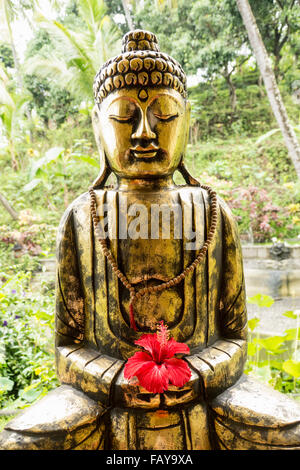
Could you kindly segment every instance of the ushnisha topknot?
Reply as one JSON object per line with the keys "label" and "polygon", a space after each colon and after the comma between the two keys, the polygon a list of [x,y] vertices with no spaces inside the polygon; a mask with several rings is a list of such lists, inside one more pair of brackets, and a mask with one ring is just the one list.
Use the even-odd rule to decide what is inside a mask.
{"label": "ushnisha topknot", "polygon": [[158,42],[156,36],[151,32],[140,30],[134,30],[125,34],[122,43],[122,54],[108,60],[100,69],[95,78],[93,87],[95,100],[99,105],[105,97],[113,91],[121,88],[136,87],[154,87],[165,86],[177,90],[185,99],[187,95],[186,86],[186,76],[180,64],[174,59],[168,55],[160,52]]}

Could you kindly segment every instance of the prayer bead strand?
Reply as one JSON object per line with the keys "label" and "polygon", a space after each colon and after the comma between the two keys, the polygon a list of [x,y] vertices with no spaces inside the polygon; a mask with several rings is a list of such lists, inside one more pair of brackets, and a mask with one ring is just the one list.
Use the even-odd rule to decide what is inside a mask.
{"label": "prayer bead strand", "polygon": [[215,191],[207,185],[200,185],[201,188],[208,191],[211,201],[211,220],[210,227],[207,239],[200,250],[198,255],[192,263],[187,267],[181,273],[170,280],[156,286],[145,287],[137,291],[118,267],[118,266],[111,251],[108,247],[106,240],[102,238],[98,226],[100,220],[97,214],[97,206],[96,195],[92,187],[89,190],[91,201],[91,212],[93,223],[97,237],[100,243],[103,254],[107,259],[111,266],[113,271],[130,293],[130,305],[129,309],[130,319],[130,327],[137,331],[137,328],[134,317],[133,306],[134,301],[139,298],[148,293],[152,293],[164,290],[177,285],[186,277],[188,273],[192,273],[195,269],[205,258],[207,251],[213,240],[215,234],[217,223],[217,196]]}

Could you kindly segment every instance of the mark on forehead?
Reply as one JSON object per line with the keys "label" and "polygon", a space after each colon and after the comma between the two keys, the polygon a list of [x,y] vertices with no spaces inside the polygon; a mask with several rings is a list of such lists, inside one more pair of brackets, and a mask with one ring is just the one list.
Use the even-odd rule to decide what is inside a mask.
{"label": "mark on forehead", "polygon": [[138,93],[138,98],[143,102],[147,100],[148,98],[148,91],[144,89],[140,89]]}

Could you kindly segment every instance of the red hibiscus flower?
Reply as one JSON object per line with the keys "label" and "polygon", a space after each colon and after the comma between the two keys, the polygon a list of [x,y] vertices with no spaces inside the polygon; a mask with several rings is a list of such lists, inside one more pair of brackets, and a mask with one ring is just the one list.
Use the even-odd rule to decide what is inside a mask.
{"label": "red hibiscus flower", "polygon": [[151,393],[162,393],[168,389],[169,383],[178,387],[181,387],[188,382],[191,376],[191,371],[187,364],[184,360],[174,357],[175,354],[189,354],[189,347],[183,343],[176,342],[173,338],[169,339],[169,332],[167,327],[161,320],[158,333],[152,334],[145,334],[138,340],[134,343],[143,347],[145,351],[136,352],[127,362],[124,369],[124,378],[129,379],[136,376],[141,386]]}

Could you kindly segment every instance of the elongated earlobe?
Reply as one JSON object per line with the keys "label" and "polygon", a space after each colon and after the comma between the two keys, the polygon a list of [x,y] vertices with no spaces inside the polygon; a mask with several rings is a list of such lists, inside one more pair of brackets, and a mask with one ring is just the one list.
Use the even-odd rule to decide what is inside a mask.
{"label": "elongated earlobe", "polygon": [[92,189],[99,189],[103,188],[111,172],[104,150],[102,146],[99,131],[100,124],[99,121],[99,109],[97,105],[95,105],[92,111],[92,122],[94,134],[99,154],[100,160],[100,169],[99,173],[97,177],[92,184]]}
{"label": "elongated earlobe", "polygon": [[186,151],[186,148],[188,143],[189,137],[190,123],[191,109],[191,105],[189,101],[187,101],[186,104],[186,121],[185,119],[186,125],[186,131],[185,136],[184,151]]}
{"label": "elongated earlobe", "polygon": [[200,186],[200,182],[197,180],[190,174],[185,165],[182,158],[181,162],[178,167],[178,171],[180,172],[184,179],[186,183],[192,186]]}
{"label": "elongated earlobe", "polygon": [[[181,174],[188,185],[196,186],[200,186],[200,184],[189,172],[186,167],[184,163],[184,155],[182,155],[181,161],[177,169]],[[191,106],[189,101],[187,101],[186,106],[186,131],[184,149],[185,152],[188,143],[189,133],[190,114],[191,110]]]}
{"label": "elongated earlobe", "polygon": [[108,164],[106,165],[100,169],[100,171],[97,177],[94,181],[91,186],[94,189],[102,189],[111,173],[111,171],[108,165]]}

